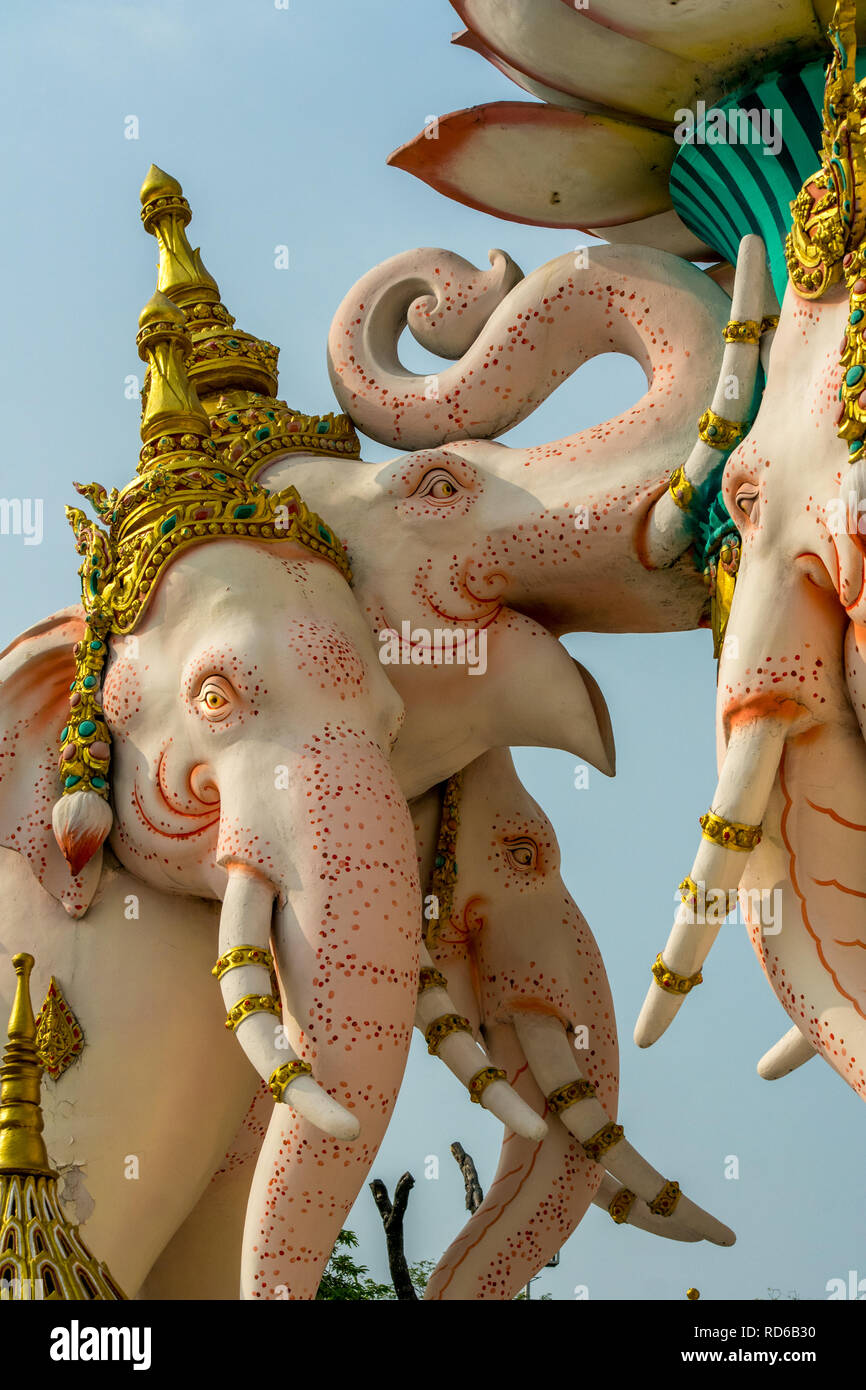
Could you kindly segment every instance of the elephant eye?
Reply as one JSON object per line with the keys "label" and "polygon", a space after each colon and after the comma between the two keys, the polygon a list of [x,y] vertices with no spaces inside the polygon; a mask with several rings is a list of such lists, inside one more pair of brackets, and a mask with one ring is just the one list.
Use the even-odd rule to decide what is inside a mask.
{"label": "elephant eye", "polygon": [[204,680],[195,699],[200,707],[203,714],[210,722],[218,722],[226,718],[234,706],[234,692],[230,684],[224,678],[212,676]]}
{"label": "elephant eye", "polygon": [[454,477],[444,468],[438,467],[427,472],[422,478],[413,495],[426,498],[435,502],[451,502],[456,498],[461,490],[460,485]]}
{"label": "elephant eye", "polygon": [[759,495],[758,486],[752,483],[744,483],[738,489],[735,495],[735,507],[744,515],[754,521],[757,519]]}
{"label": "elephant eye", "polygon": [[530,837],[507,837],[503,840],[507,857],[513,867],[523,870],[533,869],[537,867],[538,861],[538,846]]}

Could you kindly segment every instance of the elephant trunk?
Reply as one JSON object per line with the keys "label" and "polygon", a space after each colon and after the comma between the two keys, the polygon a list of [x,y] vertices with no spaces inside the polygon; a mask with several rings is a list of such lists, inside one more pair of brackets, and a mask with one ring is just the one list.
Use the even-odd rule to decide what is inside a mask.
{"label": "elephant trunk", "polygon": [[[289,1081],[272,1113],[252,1183],[244,1233],[241,1293],[246,1298],[314,1299],[324,1265],[384,1136],[407,1061],[417,992],[421,907],[414,842],[407,807],[380,747],[347,739],[297,758],[286,786],[276,794],[286,800],[280,823],[294,862],[279,875],[249,862],[270,857],[264,840],[246,841],[245,869],[230,866],[224,913],[227,946],[240,935],[249,946],[251,929],[269,924],[282,997],[281,1020],[261,1011],[239,1026],[238,1036],[262,1076],[277,1058],[277,1089]],[[223,983],[251,968],[260,973],[238,988],[268,995],[263,964],[230,969]],[[279,879],[279,897],[271,918],[275,890],[271,875]],[[296,1076],[295,1058],[311,1070]]]}
{"label": "elephant trunk", "polygon": [[[395,257],[371,271],[352,288],[336,313],[329,335],[328,358],[334,393],[361,430],[378,441],[403,450],[428,448],[460,439],[492,439],[528,416],[580,366],[602,352],[622,352],[636,359],[656,387],[659,430],[688,421],[692,427],[709,394],[721,356],[721,330],[728,317],[729,299],[722,289],[692,265],[666,253],[623,246],[592,247],[585,261],[570,253],[554,259],[515,284],[516,268],[501,252],[490,253],[495,268],[486,274],[448,251],[426,248]],[[413,335],[434,352],[460,359],[432,376],[408,372],[398,361],[397,342],[408,320]],[[653,414],[638,407],[632,413],[647,430],[655,423]],[[687,395],[682,388],[686,363],[691,384]]]}
{"label": "elephant trunk", "polygon": [[773,715],[737,721],[733,726],[710,811],[701,820],[703,836],[689,875],[680,886],[682,900],[663,954],[659,956],[653,969],[654,977],[635,1027],[634,1038],[637,1045],[645,1048],[655,1042],[669,1026],[693,985],[700,983],[700,970],[726,917],[736,904],[736,896],[750,853],[761,839],[761,824],[777,775],[785,742],[797,720],[785,703]]}

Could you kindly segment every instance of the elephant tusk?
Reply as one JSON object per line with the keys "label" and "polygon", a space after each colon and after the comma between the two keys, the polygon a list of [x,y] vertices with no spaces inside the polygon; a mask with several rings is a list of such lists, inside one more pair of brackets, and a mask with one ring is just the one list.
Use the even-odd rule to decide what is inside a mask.
{"label": "elephant tusk", "polygon": [[290,1047],[283,1027],[279,1002],[272,993],[269,944],[272,907],[276,892],[274,885],[240,863],[227,863],[228,880],[220,916],[219,959],[213,973],[217,975],[228,1015],[227,1026],[233,1027],[240,1045],[256,1071],[270,1085],[275,1101],[285,1103],[325,1133],[337,1139],[353,1140],[361,1130],[357,1119],[313,1080],[309,1068]]}
{"label": "elephant tusk", "polygon": [[650,1211],[647,1204],[609,1174],[605,1173],[596,1195],[592,1198],[593,1204],[606,1211],[617,1224],[627,1224],[657,1236],[677,1241],[694,1243],[700,1240],[700,1236],[677,1221],[677,1211],[670,1217],[659,1216]]}
{"label": "elephant tusk", "polygon": [[[710,814],[702,819],[704,833],[688,879],[680,887],[687,890],[678,911],[635,1027],[634,1040],[639,1047],[652,1046],[672,1022],[697,976],[728,913],[732,910],[731,895],[735,895],[749,859],[745,848],[734,847],[738,839],[751,849],[760,840],[760,826],[775,780],[784,744],[784,732],[780,720],[766,719],[739,725],[732,732]],[[718,827],[742,827],[739,832]],[[663,984],[659,976],[666,973],[668,978]]]}
{"label": "elephant tusk", "polygon": [[[758,236],[751,234],[741,238],[731,305],[731,320],[726,331],[726,344],[711,409],[717,415],[741,424],[751,406],[761,351],[761,334],[767,290],[766,255],[763,242]],[[679,479],[679,498],[669,489],[659,498],[650,515],[645,544],[646,563],[653,569],[662,569],[672,564],[695,541],[688,510],[691,490],[701,487],[724,457],[719,449],[699,438],[694,445]],[[743,336],[735,337],[737,328]]]}
{"label": "elephant tusk", "polygon": [[564,1024],[554,1016],[541,1014],[514,1014],[513,1025],[533,1076],[548,1100],[548,1104],[563,1124],[583,1146],[587,1154],[645,1202],[652,1213],[666,1220],[674,1210],[681,1226],[718,1245],[732,1245],[736,1239],[732,1231],[680,1192],[677,1184],[668,1182],[625,1138],[622,1127],[614,1124],[595,1095],[595,1087],[583,1077],[567,1038]]}
{"label": "elephant tusk", "polygon": [[540,1142],[548,1132],[546,1123],[511,1087],[500,1070],[494,1067],[488,1054],[472,1037],[469,1023],[458,1014],[447,990],[447,982],[435,966],[423,942],[420,949],[421,982],[414,1023],[428,1040],[428,1049],[437,1055],[478,1101],[512,1131],[526,1139]]}
{"label": "elephant tusk", "polygon": [[771,1049],[762,1056],[757,1065],[757,1072],[763,1079],[772,1080],[779,1079],[797,1069],[817,1054],[816,1050],[795,1024]]}

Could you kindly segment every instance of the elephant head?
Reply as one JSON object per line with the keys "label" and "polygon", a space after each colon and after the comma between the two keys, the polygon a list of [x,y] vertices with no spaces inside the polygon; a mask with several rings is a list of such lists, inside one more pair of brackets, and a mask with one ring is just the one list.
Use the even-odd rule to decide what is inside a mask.
{"label": "elephant head", "polygon": [[[289,1225],[304,1273],[324,1259],[383,1135],[404,1070],[415,1009],[420,908],[411,820],[388,759],[403,714],[349,586],[346,554],[330,529],[291,492],[274,499],[233,473],[211,445],[208,421],[183,371],[183,316],[159,294],[142,314],[139,342],[150,368],[139,473],[120,494],[84,487],[106,529],[71,511],[82,562],[84,609],[68,611],[56,622],[14,644],[4,663],[3,707],[7,732],[0,809],[3,844],[24,854],[45,888],[63,895],[72,914],[83,913],[99,881],[98,847],[107,835],[120,865],[158,890],[221,901],[218,962],[214,968],[236,1039],[277,1100],[272,1128],[282,1154],[293,1153],[287,1183],[275,1166],[252,1192],[251,1222]],[[305,1203],[311,1176],[321,1185],[328,1172],[326,1213]],[[253,1261],[250,1292],[268,1288],[260,1259]],[[61,889],[60,846],[74,886]],[[52,846],[48,811],[61,786],[53,817],[57,846]]]}
{"label": "elephant head", "polygon": [[[728,315],[761,321],[767,297],[760,240],[744,241],[733,301],[698,269],[664,253],[624,247],[594,247],[577,269],[574,255],[558,258],[521,281],[500,252],[487,276],[449,252],[423,250],[399,256],[370,272],[346,297],[332,324],[328,353],[336,394],[360,427],[384,443],[413,447],[409,455],[381,465],[275,456],[259,476],[271,487],[293,481],[333,515],[351,544],[358,593],[408,713],[395,753],[395,770],[410,797],[493,746],[537,744],[564,748],[611,774],[613,750],[603,699],[590,675],[567,658],[557,638],[565,632],[677,630],[705,622],[708,600],[704,579],[685,552],[694,540],[672,477],[687,462],[694,485],[714,491],[731,430],[718,412],[748,416],[758,364],[759,341],[722,341]],[[618,418],[546,445],[512,449],[491,438],[524,418],[583,362],[606,350],[627,353],[644,367],[649,387],[640,402]],[[460,361],[427,379],[404,371],[396,356],[396,340],[405,321],[424,346]],[[469,651],[447,665],[424,652],[453,633]],[[471,643],[483,644],[484,679],[472,679],[483,669]],[[460,711],[460,727],[448,718],[448,708]]]}
{"label": "elephant head", "polygon": [[841,286],[810,302],[789,285],[771,355],[766,388],[754,427],[726,463],[723,496],[741,538],[741,558],[719,670],[716,718],[719,778],[673,930],[656,967],[634,1038],[646,1047],[665,1030],[693,985],[725,916],[738,902],[759,961],[795,1028],[759,1069],[768,1077],[782,1075],[818,1050],[855,1090],[866,1096],[866,967],[864,963],[866,792],[866,625],[864,549],[858,465],[849,470],[850,447],[837,433],[859,391],[862,368],[840,368],[840,343],[855,342],[863,280],[851,302]]}
{"label": "elephant head", "polygon": [[[455,780],[454,805],[437,788],[412,804],[422,883],[431,882],[436,855],[442,856],[442,815],[460,821],[447,854],[459,865],[453,895],[429,933],[430,955],[445,975],[456,1005],[485,1040],[492,1058],[522,1096],[548,1119],[548,1134],[539,1141],[505,1131],[499,1167],[484,1202],[444,1254],[429,1282],[426,1297],[434,1299],[510,1299],[559,1251],[596,1197],[618,1219],[678,1239],[732,1243],[734,1234],[682,1194],[672,1206],[660,1198],[676,1191],[631,1145],[616,1125],[619,1062],[613,1004],[600,952],[589,928],[561,878],[558,848],[551,824],[521,785],[508,750],[496,750],[475,761]],[[423,976],[418,1011],[421,1026],[442,1011],[441,982],[435,971]]]}
{"label": "elephant head", "polygon": [[[246,334],[239,336],[267,365],[250,393],[249,361],[235,367],[219,349],[230,315],[215,301],[216,285],[185,237],[190,211],[178,182],[154,167],[142,187],[143,222],[160,243],[160,286],[184,309],[195,349],[190,368],[211,420],[213,436],[238,469],[274,490],[291,483],[336,526],[351,552],[356,594],[407,713],[393,759],[405,795],[417,796],[491,748],[518,744],[562,747],[612,774],[613,747],[604,700],[591,677],[569,658],[556,638],[569,631],[667,631],[691,628],[707,620],[705,581],[686,552],[693,539],[670,475],[687,462],[696,485],[716,476],[726,432],[712,422],[721,410],[741,421],[750,409],[759,343],[722,339],[732,302],[717,282],[675,256],[639,248],[605,245],[558,258],[525,277],[503,252],[492,252],[493,269],[484,273],[453,253],[427,248],[398,255],[368,273],[350,290],[332,321],[328,366],[346,416],[304,417],[276,398],[275,348]],[[647,393],[620,417],[534,448],[509,448],[492,440],[527,416],[583,363],[605,351],[625,353],[639,362],[647,376]],[[733,313],[761,322],[766,296],[759,241],[749,237],[734,290]],[[427,377],[405,370],[396,351],[405,324],[422,345],[452,362]],[[352,421],[377,440],[410,453],[383,465],[362,462]]]}

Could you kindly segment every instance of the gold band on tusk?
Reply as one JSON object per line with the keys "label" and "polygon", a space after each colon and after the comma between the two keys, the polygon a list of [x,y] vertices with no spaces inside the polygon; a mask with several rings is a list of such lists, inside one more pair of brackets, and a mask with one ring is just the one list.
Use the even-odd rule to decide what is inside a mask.
{"label": "gold band on tusk", "polygon": [[616,1224],[625,1224],[636,1199],[636,1193],[624,1187],[617,1192],[608,1205],[607,1210]]}
{"label": "gold band on tusk", "polygon": [[737,321],[731,320],[726,325],[723,332],[724,341],[728,343],[743,343],[757,345],[760,340],[762,329],[761,321],[753,320]]}
{"label": "gold band on tusk", "polygon": [[713,448],[721,450],[728,450],[738,443],[743,436],[745,427],[743,423],[728,420],[717,414],[711,409],[707,409],[700,418],[698,425],[699,437],[702,442]]}
{"label": "gold band on tusk", "polygon": [[447,982],[444,976],[436,967],[422,966],[419,973],[418,995],[419,995],[429,988],[438,988],[447,991]]}
{"label": "gold band on tusk", "polygon": [[459,1031],[464,1031],[471,1034],[472,1030],[469,1020],[462,1016],[455,1014],[447,1014],[441,1016],[430,1023],[425,1032],[425,1037],[428,1047],[428,1052],[432,1055],[436,1055],[441,1044],[450,1034]]}
{"label": "gold band on tusk", "polygon": [[474,1074],[468,1083],[470,1098],[473,1103],[481,1103],[481,1096],[490,1084],[494,1082],[507,1079],[505,1071],[493,1066],[486,1066]]}
{"label": "gold band on tusk", "polygon": [[667,992],[684,996],[701,983],[703,978],[700,970],[690,977],[682,976],[665,965],[660,952],[652,968],[652,973],[658,985]]}
{"label": "gold band on tusk", "polygon": [[780,319],[780,315],[769,315],[763,317],[761,323],[761,334],[774,330],[778,326]]}
{"label": "gold band on tusk", "polygon": [[273,995],[261,995],[251,994],[243,997],[228,1011],[225,1027],[233,1031],[248,1017],[257,1012],[269,1012],[279,1019],[282,1017],[279,1003]]}
{"label": "gold band on tusk", "polygon": [[672,471],[669,481],[669,492],[675,504],[682,510],[686,512],[690,509],[694,495],[694,488],[685,473],[684,466],[680,465]]}
{"label": "gold band on tusk", "polygon": [[760,824],[756,826],[730,821],[710,810],[698,819],[702,829],[703,838],[723,848],[749,853],[760,843],[762,836],[762,828]]}
{"label": "gold band on tusk", "polygon": [[652,1213],[662,1217],[671,1217],[681,1194],[677,1181],[667,1181],[653,1201],[647,1204]]}
{"label": "gold band on tusk", "polygon": [[678,890],[680,894],[681,900],[684,904],[693,908],[697,906],[699,895],[699,891],[698,886],[692,878],[688,874],[678,886]]}
{"label": "gold band on tusk", "polygon": [[618,1124],[609,1122],[589,1138],[580,1141],[584,1150],[589,1158],[597,1161],[612,1147],[624,1138],[624,1128]]}
{"label": "gold band on tusk", "polygon": [[217,960],[211,972],[215,977],[219,980],[232,969],[248,965],[261,966],[270,972],[274,966],[274,961],[271,952],[265,948],[246,945],[242,945],[233,948],[221,955]]}
{"label": "gold band on tusk", "polygon": [[560,1087],[553,1091],[547,1098],[547,1104],[552,1114],[558,1114],[583,1100],[597,1098],[596,1088],[593,1083],[581,1078]]}
{"label": "gold band on tusk", "polygon": [[274,1070],[269,1078],[268,1085],[275,1102],[282,1102],[287,1088],[299,1075],[312,1075],[312,1068],[310,1064],[301,1060],[295,1060],[290,1062],[283,1063]]}

